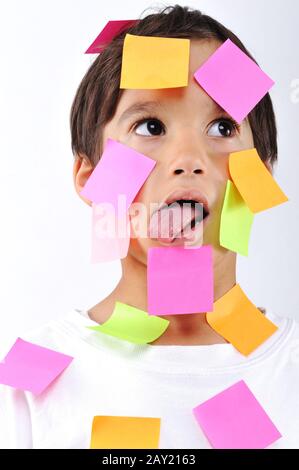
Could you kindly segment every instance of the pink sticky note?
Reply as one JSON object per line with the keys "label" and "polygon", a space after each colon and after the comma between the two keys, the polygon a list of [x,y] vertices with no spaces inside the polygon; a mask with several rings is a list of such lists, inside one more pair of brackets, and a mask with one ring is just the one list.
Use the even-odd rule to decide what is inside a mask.
{"label": "pink sticky note", "polygon": [[240,123],[263,97],[274,84],[273,80],[261,70],[259,66],[234,44],[231,40],[227,39],[194,74],[195,79],[211,98],[215,101],[238,122]]}
{"label": "pink sticky note", "polygon": [[[80,194],[96,204],[103,203],[107,203],[111,204],[118,214],[120,202],[126,211],[127,210],[146,179],[156,164],[156,161],[119,142],[109,139],[108,140],[103,153],[98,163],[88,179]],[[124,205],[119,197],[126,199]]]}
{"label": "pink sticky note", "polygon": [[147,273],[148,313],[152,315],[185,314],[192,313],[205,312],[213,310],[213,280],[212,257],[212,247],[208,245],[191,249],[187,249],[181,246],[171,247],[153,247],[148,250]]}
{"label": "pink sticky note", "polygon": [[114,20],[112,21],[108,21],[106,25],[86,51],[85,54],[89,54],[100,53],[113,39],[116,36],[122,31],[128,28],[134,24],[138,20]]}
{"label": "pink sticky note", "polygon": [[117,214],[113,211],[105,210],[105,207],[99,206],[93,203],[92,206],[92,242],[91,261],[92,263],[107,262],[121,259],[127,256],[130,239],[130,225],[128,213],[121,213]]}
{"label": "pink sticky note", "polygon": [[280,433],[244,381],[241,380],[210,399],[194,408],[193,411],[196,419],[213,447],[219,449],[261,449],[266,447],[281,437]]}
{"label": "pink sticky note", "polygon": [[44,391],[57,376],[69,365],[73,358],[67,355],[45,348],[18,338],[13,346],[4,359],[0,364],[0,383],[31,392],[37,395]]}

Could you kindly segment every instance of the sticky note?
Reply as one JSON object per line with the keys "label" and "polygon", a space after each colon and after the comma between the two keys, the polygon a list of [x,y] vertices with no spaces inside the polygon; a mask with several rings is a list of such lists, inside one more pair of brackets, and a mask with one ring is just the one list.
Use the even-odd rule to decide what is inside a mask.
{"label": "sticky note", "polygon": [[156,164],[156,161],[119,142],[108,139],[103,153],[98,163],[89,177],[80,193],[80,194],[96,204],[103,203],[110,203],[118,214],[118,208],[120,204],[120,196],[125,198],[124,210],[127,210],[145,181]]}
{"label": "sticky note", "polygon": [[150,417],[137,417],[115,416],[95,416],[93,420],[92,426],[91,441],[90,448],[95,449],[155,449],[159,447],[160,429],[160,418]]}
{"label": "sticky note", "polygon": [[190,40],[186,39],[146,36],[138,36],[127,34],[124,41],[123,50],[120,89],[157,89],[183,87],[188,85],[188,81]]}
{"label": "sticky note", "polygon": [[231,290],[214,303],[214,310],[206,315],[207,321],[212,328],[229,342],[244,355],[248,355],[264,342],[277,330],[277,326],[268,319],[251,302],[237,283]]}
{"label": "sticky note", "polygon": [[84,54],[89,54],[100,53],[113,39],[115,37],[119,34],[125,29],[133,25],[137,20],[114,20],[112,21],[108,21],[104,28],[102,30],[93,42],[88,48]]}
{"label": "sticky note", "polygon": [[51,383],[72,361],[73,357],[37,345],[18,338],[13,346],[6,356],[4,360],[0,365],[0,383],[19,389],[32,392],[37,396],[44,391]]}
{"label": "sticky note", "polygon": [[107,321],[100,325],[93,327],[86,327],[89,329],[126,340],[138,344],[144,344],[152,342],[163,334],[169,325],[169,321],[158,317],[150,317],[147,312],[121,302],[117,301],[112,314]]}
{"label": "sticky note", "polygon": [[249,208],[253,213],[257,213],[287,201],[288,199],[275,181],[274,179],[259,156],[255,148],[231,153],[229,157],[229,169],[231,177],[239,192]]}
{"label": "sticky note", "polygon": [[240,123],[264,96],[274,84],[273,80],[261,70],[259,66],[229,39],[227,39],[208,59],[195,73],[194,77],[199,84],[211,98],[238,122]]}
{"label": "sticky note", "polygon": [[193,409],[194,416],[213,448],[220,449],[264,449],[282,436],[252,392],[243,380],[241,380]]}
{"label": "sticky note", "polygon": [[197,247],[193,249],[187,249],[181,246],[167,247],[153,247],[148,249],[147,273],[148,311],[150,315],[162,315],[183,314],[205,312],[212,310],[213,306],[213,279],[212,256],[212,247],[208,245],[207,246]]}
{"label": "sticky note", "polygon": [[106,209],[105,205],[92,203],[92,238],[91,263],[108,262],[125,258],[127,256],[130,239],[130,225],[128,213],[121,212],[117,214],[113,211]]}
{"label": "sticky note", "polygon": [[230,250],[246,256],[248,255],[248,247],[252,222],[253,224],[254,215],[250,210],[241,196],[234,183],[228,180],[222,209],[220,227],[220,245]]}

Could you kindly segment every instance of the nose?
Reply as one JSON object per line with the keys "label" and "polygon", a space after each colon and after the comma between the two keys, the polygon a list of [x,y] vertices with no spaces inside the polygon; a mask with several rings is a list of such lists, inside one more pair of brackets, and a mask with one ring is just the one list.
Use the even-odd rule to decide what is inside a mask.
{"label": "nose", "polygon": [[173,158],[168,167],[170,174],[175,175],[183,174],[187,175],[196,174],[201,174],[205,173],[205,166],[204,159],[200,156],[199,152],[202,152],[198,149],[189,149],[182,152],[174,154]]}

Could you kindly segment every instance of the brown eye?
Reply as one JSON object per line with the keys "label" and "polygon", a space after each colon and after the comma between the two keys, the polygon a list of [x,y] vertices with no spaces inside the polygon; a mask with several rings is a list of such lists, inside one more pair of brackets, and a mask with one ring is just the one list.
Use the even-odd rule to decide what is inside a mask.
{"label": "brown eye", "polygon": [[164,131],[164,127],[162,123],[157,119],[146,119],[148,120],[144,120],[138,124],[135,128],[135,130],[136,134],[146,136],[154,136],[161,135]]}
{"label": "brown eye", "polygon": [[213,123],[208,132],[209,137],[210,136],[221,137],[230,137],[234,135],[235,135],[237,129],[235,124],[232,121],[228,120],[219,120]]}

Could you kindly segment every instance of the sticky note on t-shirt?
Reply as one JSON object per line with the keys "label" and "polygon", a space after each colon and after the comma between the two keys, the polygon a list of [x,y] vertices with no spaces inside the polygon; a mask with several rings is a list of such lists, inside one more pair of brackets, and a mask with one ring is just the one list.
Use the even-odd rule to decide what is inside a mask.
{"label": "sticky note on t-shirt", "polygon": [[169,325],[169,321],[158,317],[150,317],[147,312],[121,302],[117,301],[112,314],[107,321],[100,325],[93,327],[87,327],[90,329],[126,340],[138,344],[144,344],[152,342],[163,334]]}
{"label": "sticky note on t-shirt", "polygon": [[188,80],[190,41],[189,39],[159,37],[147,36],[138,36],[127,34],[124,41],[123,50],[120,89],[155,89],[184,87],[188,85]]}
{"label": "sticky note on t-shirt", "polygon": [[159,446],[160,430],[160,418],[146,417],[107,416],[95,416],[93,420],[92,426],[91,441],[90,448],[95,449],[157,449]]}
{"label": "sticky note on t-shirt", "polygon": [[215,101],[229,114],[238,122],[240,123],[264,96],[274,84],[273,80],[261,70],[259,66],[229,39],[227,39],[208,59],[194,74],[195,79],[211,98]]}
{"label": "sticky note on t-shirt", "polygon": [[277,330],[277,326],[272,322],[257,308],[251,302],[238,284],[237,284],[222,297],[214,303],[214,309],[212,313],[207,313],[206,317],[209,324],[212,328],[229,342],[244,355],[248,355],[263,343]]}
{"label": "sticky note on t-shirt", "polygon": [[222,209],[220,227],[220,245],[230,250],[246,256],[248,255],[248,247],[252,223],[253,223],[254,215],[250,210],[241,196],[234,183],[228,180]]}
{"label": "sticky note on t-shirt", "polygon": [[[96,204],[105,203],[109,203],[114,210],[119,214],[119,205],[126,211],[156,164],[156,161],[117,141],[108,139],[103,153],[98,163],[80,193],[80,194]],[[124,198],[124,203],[120,198]]]}
{"label": "sticky note on t-shirt", "polygon": [[231,153],[229,157],[229,169],[231,177],[242,197],[252,212],[255,213],[268,209],[287,201],[288,199],[274,179],[259,156],[255,148]]}
{"label": "sticky note on t-shirt", "polygon": [[115,20],[111,21],[108,21],[104,28],[102,30],[93,42],[88,48],[85,53],[90,54],[98,53],[102,52],[105,47],[112,41],[114,37],[121,33],[124,29],[128,28],[134,24],[137,20]]}
{"label": "sticky note on t-shirt", "polygon": [[213,279],[212,256],[212,247],[208,245],[197,248],[187,249],[181,246],[169,247],[153,247],[148,249],[147,274],[148,312],[152,315],[162,315],[183,314],[205,312],[212,309],[213,301]]}
{"label": "sticky note on t-shirt", "polygon": [[19,389],[32,392],[37,395],[43,392],[51,383],[72,361],[73,357],[64,354],[23,340],[18,338],[13,346],[4,359],[0,364],[0,383]]}
{"label": "sticky note on t-shirt", "polygon": [[214,449],[264,449],[282,436],[268,415],[244,381],[241,380],[193,409],[194,415],[198,423]]}

